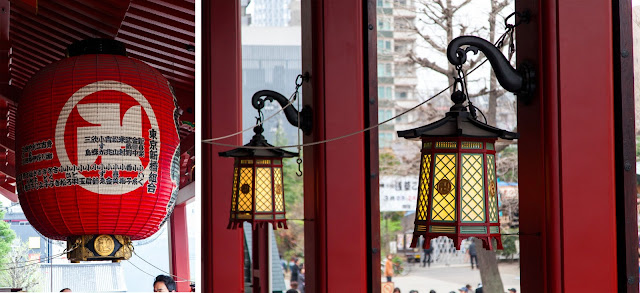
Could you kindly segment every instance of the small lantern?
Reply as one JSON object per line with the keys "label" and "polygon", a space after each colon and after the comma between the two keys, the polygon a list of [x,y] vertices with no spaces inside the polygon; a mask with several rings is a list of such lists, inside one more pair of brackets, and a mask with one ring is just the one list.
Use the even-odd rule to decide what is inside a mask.
{"label": "small lantern", "polygon": [[399,137],[422,140],[421,163],[415,224],[411,247],[416,247],[420,234],[425,238],[423,247],[428,249],[431,239],[443,236],[451,238],[458,250],[462,240],[471,237],[482,239],[484,248],[493,249],[491,238],[497,239],[497,249],[502,249],[498,212],[497,178],[495,168],[495,143],[497,138],[508,139],[516,139],[518,134],[496,128],[478,121],[472,116],[462,104],[467,97],[460,91],[456,91],[451,97],[455,104],[442,120],[417,128],[398,132]]}
{"label": "small lantern", "polygon": [[285,211],[283,177],[283,158],[298,157],[298,153],[291,152],[274,147],[268,143],[262,134],[263,130],[262,126],[258,125],[254,129],[255,134],[249,143],[243,147],[219,153],[220,157],[235,157],[230,218],[227,229],[235,229],[245,221],[253,224],[253,228],[266,223],[272,223],[275,230],[278,227],[287,229]]}

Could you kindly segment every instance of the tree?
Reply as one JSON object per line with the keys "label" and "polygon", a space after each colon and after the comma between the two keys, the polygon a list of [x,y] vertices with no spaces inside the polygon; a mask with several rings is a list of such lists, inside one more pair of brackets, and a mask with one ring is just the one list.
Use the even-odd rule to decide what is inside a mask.
{"label": "tree", "polygon": [[0,260],[4,259],[7,255],[12,249],[12,244],[16,236],[15,232],[11,229],[9,223],[3,221],[5,213],[4,208],[3,210],[2,205],[0,202]]}
{"label": "tree", "polygon": [[[285,207],[288,219],[287,221],[288,229],[279,229],[275,232],[277,245],[283,259],[289,259],[292,257],[302,257],[304,254],[304,222],[300,219],[304,219],[303,194],[303,182],[302,177],[298,177],[296,173],[300,170],[295,158],[283,159],[283,174],[285,201]],[[275,133],[275,146],[289,145],[282,123],[278,122],[278,126]],[[302,157],[302,152],[299,156]]]}
{"label": "tree", "polygon": [[[416,0],[418,18],[413,30],[428,49],[437,54],[419,54],[415,49],[407,54],[412,63],[447,77],[449,84],[453,84],[454,79],[457,75],[456,68],[446,60],[447,45],[453,40],[454,35],[480,35],[480,33],[487,30],[483,26],[475,27],[456,21],[462,8],[470,4],[472,0]],[[478,265],[485,292],[503,292],[504,288],[498,269],[496,255],[494,251],[483,249],[479,240],[475,239],[478,248]],[[469,91],[469,99],[476,97],[488,95],[488,108],[486,112],[487,124],[496,125],[496,117],[497,99],[506,92],[498,86],[493,74],[489,78],[489,89],[483,88],[476,92]],[[488,15],[489,26],[488,31],[488,40],[493,43],[496,39],[496,19],[500,12],[510,5],[511,0],[490,0],[490,9]],[[465,74],[481,62],[480,56],[468,56],[468,61],[462,69]],[[471,79],[466,82],[472,83]]]}
{"label": "tree", "polygon": [[31,291],[35,289],[35,287],[39,285],[40,276],[40,265],[38,261],[28,261],[28,255],[30,251],[28,246],[28,242],[20,242],[20,244],[12,249],[6,256],[4,264],[4,270],[2,274],[0,274],[0,280],[4,286],[12,288],[21,288],[26,291]]}
{"label": "tree", "polygon": [[[457,75],[455,67],[447,61],[446,56],[447,46],[455,36],[470,35],[485,35],[492,44],[496,41],[496,27],[497,19],[501,12],[512,3],[512,0],[490,0],[490,9],[488,13],[489,29],[483,26],[475,27],[457,21],[458,15],[463,8],[470,4],[472,0],[418,0],[416,5],[418,17],[417,24],[409,24],[428,50],[437,54],[420,54],[415,50],[408,53],[409,60],[414,64],[445,76],[451,85]],[[488,109],[486,109],[486,116],[488,124],[495,125],[496,117],[497,99],[507,92],[498,86],[495,75],[491,74],[489,78],[489,88],[484,87],[476,92],[469,92],[470,98],[488,95]],[[465,74],[481,62],[482,58],[469,55],[467,63],[462,67]],[[469,83],[474,82],[469,79]]]}

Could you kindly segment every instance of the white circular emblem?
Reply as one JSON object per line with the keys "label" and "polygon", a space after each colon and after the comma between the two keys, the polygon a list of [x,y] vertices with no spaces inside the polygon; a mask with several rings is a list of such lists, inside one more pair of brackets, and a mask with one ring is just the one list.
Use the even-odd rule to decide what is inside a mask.
{"label": "white circular emblem", "polygon": [[[109,141],[112,145],[112,149],[103,150],[104,142],[86,142],[87,135],[110,137],[124,137],[136,139],[142,139],[144,146],[144,138],[149,139],[149,135],[142,132],[140,107],[144,110],[149,120],[151,128],[156,131],[157,153],[160,154],[160,130],[153,110],[147,99],[137,90],[131,86],[118,81],[106,80],[89,84],[81,88],[72,95],[65,104],[60,112],[56,126],[55,145],[56,153],[62,167],[72,167],[76,166],[78,170],[82,169],[79,165],[86,163],[94,164],[97,155],[86,148],[86,144],[100,145],[100,151],[109,151],[109,156],[102,156],[102,165],[121,162],[142,166],[139,156],[122,155],[124,147],[122,141],[113,142]],[[143,186],[148,180],[151,172],[148,165],[139,173],[138,184],[113,184],[113,178],[107,182],[100,181],[96,184],[77,184],[82,188],[95,193],[116,195],[130,192]],[[78,164],[72,164],[67,153],[64,134],[67,126],[67,121],[72,111],[76,106],[83,119],[95,126],[77,127],[78,155]],[[83,99],[91,94],[105,90],[121,92],[133,98],[140,105],[128,108],[121,122],[120,115],[120,104],[112,103],[77,104]],[[79,178],[86,178],[78,171],[76,175]],[[84,144],[85,149],[81,149],[81,141]],[[150,151],[143,148],[142,153]],[[87,151],[86,156],[81,150]]]}

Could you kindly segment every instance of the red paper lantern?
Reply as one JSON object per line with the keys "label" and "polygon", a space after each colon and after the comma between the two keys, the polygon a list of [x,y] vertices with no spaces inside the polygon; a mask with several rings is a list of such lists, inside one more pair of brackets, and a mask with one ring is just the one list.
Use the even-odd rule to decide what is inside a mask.
{"label": "red paper lantern", "polygon": [[[175,98],[167,80],[160,72],[138,60],[126,57],[123,44],[111,40],[92,40],[69,48],[71,57],[49,65],[36,74],[25,87],[19,106],[16,133],[17,187],[21,205],[27,218],[34,227],[46,237],[63,240],[73,236],[102,234],[127,236],[134,240],[146,238],[155,233],[168,218],[173,208],[179,185],[179,137],[177,129],[177,108]],[[112,244],[112,240],[97,237],[101,245]],[[95,242],[96,250],[103,256]]]}

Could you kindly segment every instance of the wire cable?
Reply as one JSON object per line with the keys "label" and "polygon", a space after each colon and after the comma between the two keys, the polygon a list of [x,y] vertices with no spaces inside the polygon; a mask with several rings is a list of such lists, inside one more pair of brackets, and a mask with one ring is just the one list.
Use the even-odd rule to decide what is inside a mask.
{"label": "wire cable", "polygon": [[132,249],[133,253],[140,259],[146,263],[150,265],[156,269],[170,276],[184,280],[183,282],[192,282],[194,281],[175,275],[174,275],[161,269],[158,267],[147,261],[143,258],[138,255],[135,251],[135,249]]}

